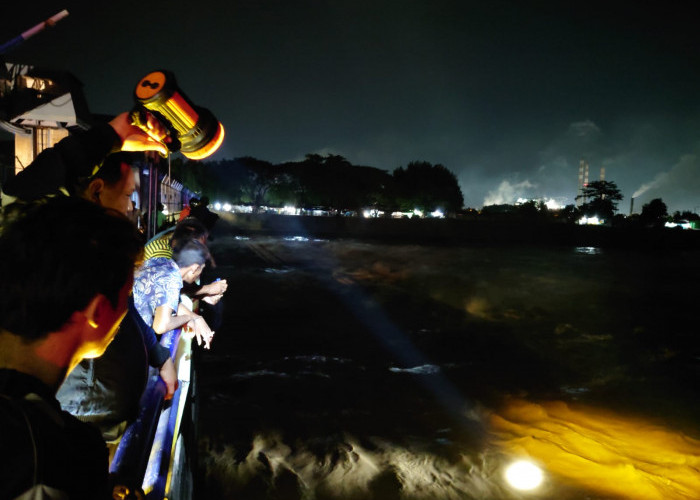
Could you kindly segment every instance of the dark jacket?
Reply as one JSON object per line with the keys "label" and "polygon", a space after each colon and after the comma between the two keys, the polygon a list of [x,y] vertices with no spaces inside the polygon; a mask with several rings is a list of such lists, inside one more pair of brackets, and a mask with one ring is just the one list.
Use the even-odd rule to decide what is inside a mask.
{"label": "dark jacket", "polygon": [[108,453],[105,444],[96,428],[80,421],[61,409],[50,388],[34,377],[14,370],[0,368],[0,499],[11,499],[34,488],[51,488],[65,493],[70,500],[79,499],[91,500],[111,498],[108,476]]}
{"label": "dark jacket", "polygon": [[29,201],[41,198],[49,194],[57,194],[63,187],[71,196],[79,179],[89,177],[93,174],[93,170],[110,152],[118,150],[120,143],[120,138],[111,126],[106,123],[100,123],[89,130],[71,135],[59,141],[56,145],[41,152],[30,165],[13,177],[7,180],[3,187],[4,193],[18,199]]}

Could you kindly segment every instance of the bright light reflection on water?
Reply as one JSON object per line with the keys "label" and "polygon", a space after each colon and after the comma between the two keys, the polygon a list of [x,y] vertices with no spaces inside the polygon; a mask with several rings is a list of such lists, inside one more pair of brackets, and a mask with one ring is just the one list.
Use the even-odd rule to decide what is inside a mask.
{"label": "bright light reflection on water", "polygon": [[491,417],[492,429],[498,438],[496,442],[513,454],[531,457],[546,465],[548,472],[559,477],[565,482],[575,483],[602,494],[637,500],[682,500],[696,498],[700,489],[700,441],[683,434],[637,418],[626,417],[592,407],[572,407],[560,401],[533,403],[515,399],[506,408]]}
{"label": "bright light reflection on water", "polygon": [[543,478],[542,470],[538,466],[527,460],[519,460],[508,466],[505,473],[505,477],[510,485],[519,490],[527,491],[536,489],[542,484]]}
{"label": "bright light reflection on water", "polygon": [[602,249],[598,247],[576,247],[574,251],[577,253],[589,255],[597,255],[602,253]]}

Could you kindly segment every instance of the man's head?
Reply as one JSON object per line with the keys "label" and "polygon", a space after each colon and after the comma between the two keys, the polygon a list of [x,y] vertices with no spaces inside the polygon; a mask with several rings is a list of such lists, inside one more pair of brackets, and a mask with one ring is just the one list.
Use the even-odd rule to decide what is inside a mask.
{"label": "man's head", "polygon": [[204,268],[206,263],[210,258],[210,254],[206,246],[200,240],[192,239],[185,243],[179,248],[173,250],[173,259],[180,269],[181,276],[186,283],[195,283],[199,278]]}
{"label": "man's head", "polygon": [[[76,197],[56,196],[45,201],[28,204],[16,203],[5,208],[0,239],[0,328],[30,342],[44,338],[49,333],[63,330],[74,318],[75,312],[80,312],[95,331],[95,344],[109,343],[115,325],[124,314],[136,263],[142,258],[142,244],[134,225],[122,215]],[[99,345],[92,350],[99,351]]]}
{"label": "man's head", "polygon": [[136,158],[134,153],[119,152],[111,154],[104,160],[97,173],[85,181],[82,186],[78,186],[78,191],[81,196],[104,207],[116,210],[126,215],[132,210],[131,197],[136,187],[135,178],[130,166]]}
{"label": "man's head", "polygon": [[206,245],[206,243],[208,236],[208,231],[202,222],[198,219],[194,217],[187,217],[177,223],[174,230],[170,241],[173,251],[177,251],[190,240],[195,239]]}

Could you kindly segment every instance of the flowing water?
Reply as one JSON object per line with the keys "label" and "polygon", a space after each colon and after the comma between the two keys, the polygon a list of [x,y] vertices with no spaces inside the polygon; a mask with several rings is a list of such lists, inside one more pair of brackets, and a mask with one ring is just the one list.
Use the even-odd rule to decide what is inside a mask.
{"label": "flowing water", "polygon": [[[222,325],[218,329],[211,351],[198,353],[201,498],[248,499],[616,499],[700,499],[700,343],[697,325],[698,252],[677,250],[671,253],[591,248],[426,246],[278,237],[239,237],[219,235],[212,244],[218,265],[213,276],[229,279]],[[545,481],[536,490],[518,491],[504,479],[505,466],[518,458],[527,458],[542,468]]]}

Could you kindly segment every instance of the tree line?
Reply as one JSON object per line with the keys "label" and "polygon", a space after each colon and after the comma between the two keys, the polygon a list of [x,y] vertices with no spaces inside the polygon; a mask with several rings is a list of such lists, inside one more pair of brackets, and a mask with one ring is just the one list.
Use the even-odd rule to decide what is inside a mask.
{"label": "tree line", "polygon": [[242,157],[228,160],[195,162],[176,159],[171,162],[171,174],[192,190],[207,194],[210,199],[227,200],[231,203],[249,204],[254,207],[291,205],[304,208],[321,207],[346,212],[355,212],[369,208],[386,212],[419,210],[430,212],[439,209],[448,214],[454,215],[463,207],[464,199],[456,177],[451,171],[442,165],[421,161],[412,162],[391,172],[373,167],[353,165],[342,156],[309,154],[301,161],[275,164],[251,157]]}
{"label": "tree line", "polygon": [[368,208],[384,211],[387,215],[395,211],[412,212],[415,208],[427,213],[440,208],[448,216],[495,218],[506,218],[575,223],[583,217],[597,217],[610,225],[637,224],[648,227],[661,227],[665,222],[682,220],[699,221],[700,215],[687,211],[669,214],[665,203],[660,199],[655,199],[643,206],[640,214],[626,216],[618,213],[618,203],[624,198],[615,182],[603,180],[594,181],[583,187],[576,199],[580,204],[570,204],[559,210],[549,210],[543,201],[530,201],[516,205],[505,204],[485,206],[479,210],[463,207],[464,198],[455,175],[443,165],[420,161],[412,162],[391,172],[373,167],[353,165],[341,155],[307,154],[303,161],[275,164],[249,156],[215,161],[185,161],[180,158],[173,160],[171,166],[172,174],[192,190],[205,194],[211,199],[226,200],[233,204],[250,204],[256,209],[266,206],[294,206],[304,208],[322,207],[340,212],[358,212]]}

